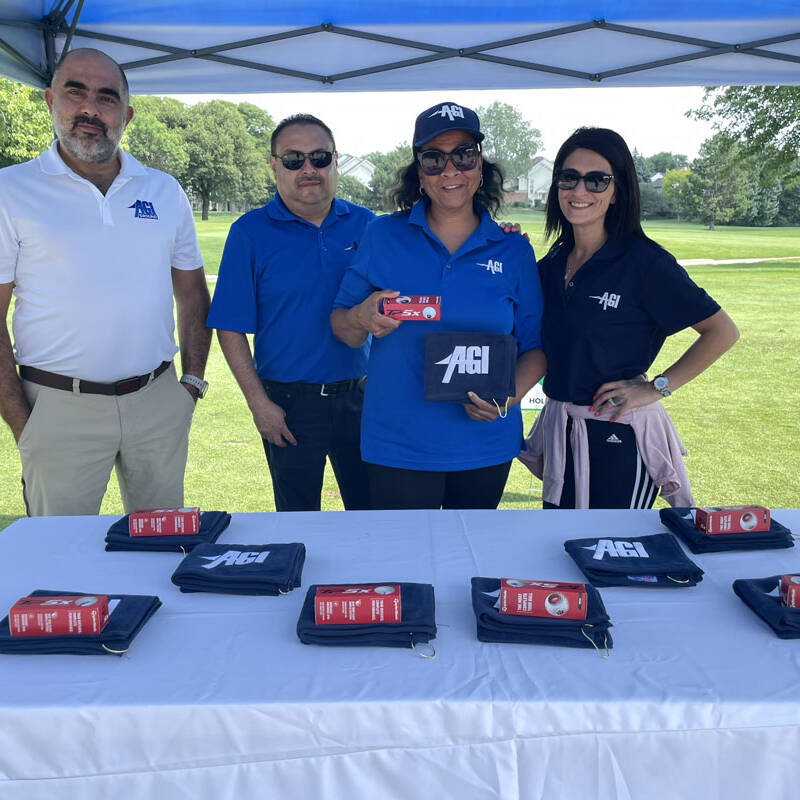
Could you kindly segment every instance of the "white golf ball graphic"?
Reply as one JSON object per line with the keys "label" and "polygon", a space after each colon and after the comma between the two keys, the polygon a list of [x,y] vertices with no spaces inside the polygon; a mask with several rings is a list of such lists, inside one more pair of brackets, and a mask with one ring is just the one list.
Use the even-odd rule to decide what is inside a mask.
{"label": "white golf ball graphic", "polygon": [[422,313],[424,318],[428,319],[432,319],[436,317],[436,312],[434,308],[430,307],[425,307]]}
{"label": "white golf ball graphic", "polygon": [[569,604],[567,598],[562,594],[558,592],[554,592],[548,596],[545,602],[545,608],[548,613],[554,616],[562,616],[569,610]]}

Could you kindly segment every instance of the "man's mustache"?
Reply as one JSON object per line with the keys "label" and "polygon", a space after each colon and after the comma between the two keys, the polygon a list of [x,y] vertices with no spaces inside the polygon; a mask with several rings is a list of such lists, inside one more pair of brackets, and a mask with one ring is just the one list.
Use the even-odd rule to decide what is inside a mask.
{"label": "man's mustache", "polygon": [[105,134],[107,131],[107,127],[101,120],[89,117],[85,115],[77,116],[73,119],[72,131],[79,125],[88,125],[96,127],[101,130]]}

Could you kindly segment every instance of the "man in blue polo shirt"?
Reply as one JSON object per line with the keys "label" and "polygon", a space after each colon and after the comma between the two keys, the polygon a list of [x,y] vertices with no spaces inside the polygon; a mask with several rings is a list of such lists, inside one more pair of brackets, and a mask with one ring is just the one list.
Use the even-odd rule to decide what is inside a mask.
{"label": "man in blue polo shirt", "polygon": [[[368,210],[334,197],[337,186],[337,157],[332,131],[320,120],[310,115],[294,115],[280,122],[272,135],[270,162],[279,191],[268,205],[242,216],[229,230],[207,326],[216,328],[223,353],[244,394],[263,442],[272,479],[276,511],[319,510],[326,455],[330,459],[346,509],[369,509],[369,485],[360,451],[360,421],[368,346],[353,350],[333,337],[328,320],[343,273],[354,259],[365,228],[374,215]],[[245,334],[254,333],[254,356]]]}

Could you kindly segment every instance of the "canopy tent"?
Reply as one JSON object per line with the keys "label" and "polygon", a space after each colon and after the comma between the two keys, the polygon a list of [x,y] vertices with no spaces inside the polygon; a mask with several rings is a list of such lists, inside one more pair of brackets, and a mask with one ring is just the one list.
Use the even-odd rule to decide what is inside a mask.
{"label": "canopy tent", "polygon": [[439,0],[185,0],[0,0],[0,74],[40,87],[46,86],[61,52],[84,45],[103,49],[124,66],[134,93],[203,92],[393,91],[415,89],[568,87],[586,85],[631,86],[757,84],[800,84],[800,2],[796,0]]}

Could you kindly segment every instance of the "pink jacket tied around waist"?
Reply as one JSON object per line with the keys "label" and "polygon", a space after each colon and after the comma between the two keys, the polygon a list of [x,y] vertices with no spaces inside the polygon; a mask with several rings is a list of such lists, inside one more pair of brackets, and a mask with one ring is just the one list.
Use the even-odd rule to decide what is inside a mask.
{"label": "pink jacket tied around waist", "polygon": [[[594,413],[586,406],[548,399],[524,443],[524,448],[518,457],[532,473],[543,481],[543,499],[555,505],[559,503],[563,489],[566,458],[565,446],[567,418],[573,419],[570,441],[574,461],[576,508],[589,508],[589,465],[588,442],[585,419],[594,419]],[[638,448],[648,472],[660,489],[661,496],[672,506],[691,507],[695,505],[683,459],[687,453],[669,416],[661,403],[658,402],[627,412],[615,420],[633,427]]]}

